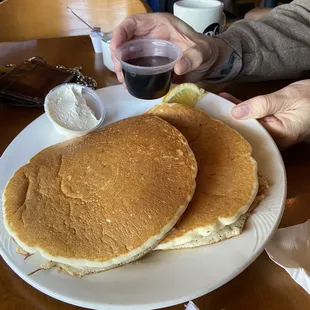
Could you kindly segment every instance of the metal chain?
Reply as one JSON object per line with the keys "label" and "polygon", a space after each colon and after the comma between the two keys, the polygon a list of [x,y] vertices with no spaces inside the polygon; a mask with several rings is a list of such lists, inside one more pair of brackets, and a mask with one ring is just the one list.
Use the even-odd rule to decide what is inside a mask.
{"label": "metal chain", "polygon": [[89,87],[96,90],[97,84],[96,80],[88,76],[84,75],[81,73],[82,67],[80,66],[71,68],[67,68],[66,66],[61,65],[57,65],[56,68],[70,73],[71,75],[72,73],[75,78],[75,82],[78,84]]}
{"label": "metal chain", "polygon": [[[75,79],[75,82],[78,84],[89,87],[93,89],[95,89],[97,88],[97,84],[96,80],[90,77],[83,74],[82,73],[82,66],[72,67],[74,68],[69,68],[63,65],[57,65],[56,68],[57,69],[67,72],[73,75]],[[2,65],[2,67],[7,68],[12,68],[16,65],[14,64],[5,64],[7,65]],[[26,62],[30,62],[33,59],[38,58],[40,57],[33,57],[27,60],[26,61]],[[44,62],[45,62],[43,59],[41,60]]]}

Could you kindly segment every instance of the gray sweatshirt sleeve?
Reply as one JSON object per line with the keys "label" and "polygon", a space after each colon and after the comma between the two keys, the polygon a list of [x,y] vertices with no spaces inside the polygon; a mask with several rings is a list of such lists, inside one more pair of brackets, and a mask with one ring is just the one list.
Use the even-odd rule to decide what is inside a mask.
{"label": "gray sweatshirt sleeve", "polygon": [[231,80],[235,78],[242,79],[246,77],[246,81],[251,81],[292,78],[299,78],[303,76],[305,72],[310,71],[310,0],[296,0],[291,3],[277,7],[259,21],[243,20],[235,23],[225,32],[217,36],[225,41],[234,51],[233,64],[231,63],[230,69],[225,77],[216,80],[221,82]]}

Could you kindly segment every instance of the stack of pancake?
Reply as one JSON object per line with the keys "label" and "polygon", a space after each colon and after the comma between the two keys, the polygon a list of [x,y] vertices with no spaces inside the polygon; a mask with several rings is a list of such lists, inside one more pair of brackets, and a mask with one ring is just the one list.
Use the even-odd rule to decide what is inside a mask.
{"label": "stack of pancake", "polygon": [[211,118],[203,111],[178,104],[161,103],[149,111],[150,114],[158,116],[167,121],[178,129],[184,135],[195,155],[198,166],[197,184],[195,194],[187,210],[182,218],[167,237],[154,249],[159,250],[164,250],[188,248],[215,243],[232,237],[241,234],[247,218],[250,207],[254,207],[262,198],[267,188],[266,182],[263,177],[258,178],[257,163],[251,156],[252,149],[249,143],[245,141],[239,133],[217,120]]}
{"label": "stack of pancake", "polygon": [[19,169],[7,184],[4,194],[4,222],[7,230],[18,244],[18,252],[26,255],[37,253],[51,262],[41,268],[56,266],[71,275],[80,276],[105,270],[129,263],[154,250],[164,250],[194,247],[213,243],[241,234],[251,206],[257,199],[262,197],[267,184],[263,182],[260,191],[256,162],[251,156],[251,147],[237,132],[199,110],[182,105],[162,103],[143,115],[121,120],[99,131],[46,148],[32,158],[29,163]]}

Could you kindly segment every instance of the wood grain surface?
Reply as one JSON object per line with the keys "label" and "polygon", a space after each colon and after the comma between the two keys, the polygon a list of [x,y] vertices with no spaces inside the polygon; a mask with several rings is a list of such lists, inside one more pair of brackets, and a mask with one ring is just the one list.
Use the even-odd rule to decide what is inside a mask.
{"label": "wood grain surface", "polygon": [[67,10],[67,5],[84,20],[93,27],[100,27],[105,32],[110,32],[127,16],[139,13],[151,12],[150,7],[142,0],[59,0],[55,1],[37,0],[8,0],[0,4],[0,42],[11,41],[16,41],[45,38],[50,38],[81,35],[90,34],[90,29],[76,17]]}

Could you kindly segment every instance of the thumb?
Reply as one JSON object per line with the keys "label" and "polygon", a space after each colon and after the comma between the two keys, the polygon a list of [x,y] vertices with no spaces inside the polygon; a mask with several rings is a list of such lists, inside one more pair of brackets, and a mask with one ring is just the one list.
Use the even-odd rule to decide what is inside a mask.
{"label": "thumb", "polygon": [[283,107],[283,99],[277,92],[266,95],[258,96],[251,99],[245,101],[232,109],[232,116],[237,119],[248,119],[252,118],[256,119],[260,119],[269,115],[272,115],[276,113],[281,111]]}
{"label": "thumb", "polygon": [[203,62],[203,55],[199,47],[197,45],[196,47],[192,47],[185,50],[182,57],[175,65],[175,66],[174,70],[177,75],[182,75],[192,71],[198,68]]}

